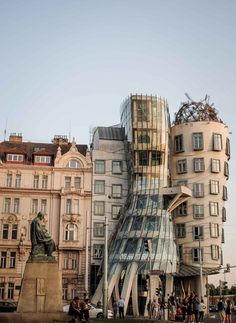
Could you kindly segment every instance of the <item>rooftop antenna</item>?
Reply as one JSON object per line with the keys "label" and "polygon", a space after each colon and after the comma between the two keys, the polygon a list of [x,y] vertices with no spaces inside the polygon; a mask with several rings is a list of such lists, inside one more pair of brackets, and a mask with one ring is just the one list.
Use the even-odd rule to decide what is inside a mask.
{"label": "rooftop antenna", "polygon": [[6,140],[7,126],[8,120],[6,117],[6,123],[4,131],[4,142]]}

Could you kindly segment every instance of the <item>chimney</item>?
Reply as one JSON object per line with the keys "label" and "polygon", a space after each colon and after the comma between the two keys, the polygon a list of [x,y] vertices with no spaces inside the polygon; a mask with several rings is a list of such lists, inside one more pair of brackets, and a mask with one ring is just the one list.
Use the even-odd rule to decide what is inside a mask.
{"label": "chimney", "polygon": [[9,142],[14,143],[22,143],[22,140],[23,138],[21,133],[15,134],[17,133],[11,133],[9,137]]}

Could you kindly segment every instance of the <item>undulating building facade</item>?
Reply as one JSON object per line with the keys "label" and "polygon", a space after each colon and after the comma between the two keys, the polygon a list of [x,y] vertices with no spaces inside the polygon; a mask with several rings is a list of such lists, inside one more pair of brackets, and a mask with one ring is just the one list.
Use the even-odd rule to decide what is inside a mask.
{"label": "undulating building facade", "polygon": [[86,145],[76,145],[74,139],[71,144],[64,136],[55,136],[52,143],[40,143],[24,142],[22,136],[14,134],[8,140],[0,143],[0,206],[1,210],[0,225],[0,298],[5,299],[18,300],[24,270],[31,248],[29,229],[32,220],[40,210],[45,214],[45,224],[47,229],[57,245],[57,250],[55,254],[59,261],[59,265],[62,272],[63,298],[66,302],[77,294],[88,293],[89,269],[86,265],[86,256],[90,251],[90,240],[86,239],[87,227],[90,227],[91,211],[91,185],[92,165],[90,155]]}

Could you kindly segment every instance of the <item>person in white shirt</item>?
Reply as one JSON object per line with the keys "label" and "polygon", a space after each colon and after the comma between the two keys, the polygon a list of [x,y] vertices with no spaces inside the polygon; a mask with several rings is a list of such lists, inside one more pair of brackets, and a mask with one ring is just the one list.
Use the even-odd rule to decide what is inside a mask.
{"label": "person in white shirt", "polygon": [[119,314],[120,319],[123,318],[124,318],[124,301],[122,297],[121,296],[117,303]]}
{"label": "person in white shirt", "polygon": [[206,305],[204,303],[203,297],[202,299],[201,297],[201,301],[199,305],[199,322],[202,323],[203,323],[204,319],[204,315],[206,307]]}

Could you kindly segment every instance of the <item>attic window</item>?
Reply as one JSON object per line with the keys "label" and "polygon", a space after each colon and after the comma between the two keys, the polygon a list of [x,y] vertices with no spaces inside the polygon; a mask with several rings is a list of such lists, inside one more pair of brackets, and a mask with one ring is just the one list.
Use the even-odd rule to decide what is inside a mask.
{"label": "attic window", "polygon": [[13,154],[7,154],[7,161],[16,162],[23,162],[24,157],[23,155]]}
{"label": "attic window", "polygon": [[71,160],[67,163],[66,168],[81,168],[81,164],[76,160]]}
{"label": "attic window", "polygon": [[34,161],[35,163],[39,163],[50,164],[51,162],[51,156],[35,156]]}

